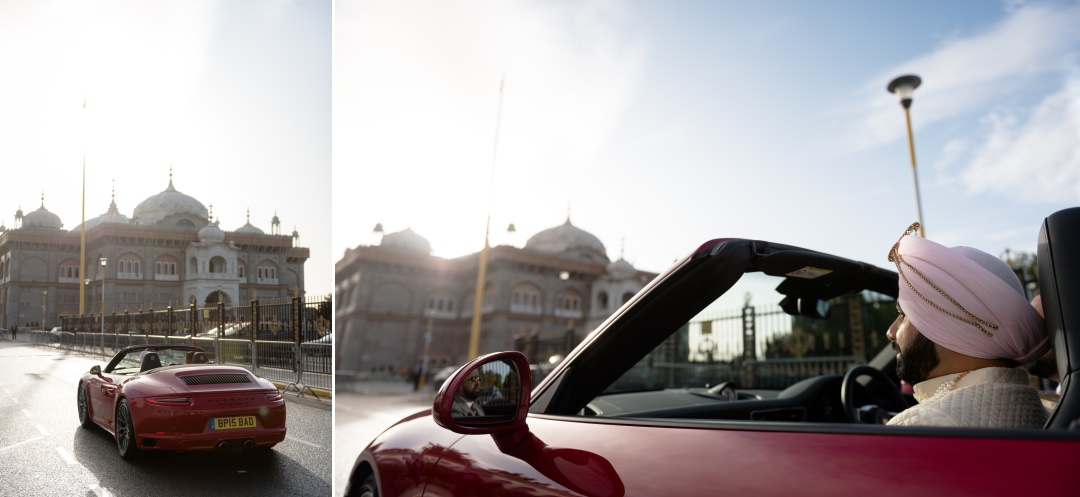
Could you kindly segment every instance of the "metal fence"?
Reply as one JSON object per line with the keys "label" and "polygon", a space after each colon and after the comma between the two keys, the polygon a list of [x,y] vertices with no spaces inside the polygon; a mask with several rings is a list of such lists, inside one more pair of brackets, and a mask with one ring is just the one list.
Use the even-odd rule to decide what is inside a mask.
{"label": "metal fence", "polygon": [[314,389],[333,390],[331,313],[332,305],[331,296],[304,299],[296,298],[260,302],[256,300],[245,306],[228,307],[223,304],[201,308],[192,305],[186,308],[157,310],[101,316],[61,316],[61,331],[31,332],[35,342],[55,345],[62,348],[110,357],[119,349],[132,345],[155,343],[168,343],[199,346],[216,363],[243,366],[259,376],[285,385],[285,391],[295,390],[300,395],[317,394]]}

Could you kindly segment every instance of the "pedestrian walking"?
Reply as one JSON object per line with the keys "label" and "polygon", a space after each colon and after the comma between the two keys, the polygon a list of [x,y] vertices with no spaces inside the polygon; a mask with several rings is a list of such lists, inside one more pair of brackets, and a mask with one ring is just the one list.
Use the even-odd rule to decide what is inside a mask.
{"label": "pedestrian walking", "polygon": [[11,331],[12,342],[16,340],[17,328],[17,324],[12,324],[10,331]]}

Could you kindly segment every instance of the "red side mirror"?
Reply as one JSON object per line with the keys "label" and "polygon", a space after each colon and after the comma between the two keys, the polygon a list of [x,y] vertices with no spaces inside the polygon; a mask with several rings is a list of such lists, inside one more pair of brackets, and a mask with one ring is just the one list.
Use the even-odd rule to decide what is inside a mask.
{"label": "red side mirror", "polygon": [[526,420],[531,392],[531,373],[527,358],[519,352],[510,351],[490,354],[479,357],[461,367],[445,381],[435,398],[432,413],[435,422],[446,429],[463,434],[487,434],[512,436],[521,432],[527,433]]}

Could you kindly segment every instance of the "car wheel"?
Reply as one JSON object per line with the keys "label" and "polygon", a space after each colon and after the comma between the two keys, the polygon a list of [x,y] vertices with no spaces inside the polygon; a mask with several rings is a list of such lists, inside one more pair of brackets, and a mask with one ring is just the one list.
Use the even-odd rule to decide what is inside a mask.
{"label": "car wheel", "polygon": [[116,439],[118,448],[121,458],[128,460],[132,459],[136,456],[138,451],[135,433],[132,421],[130,410],[126,399],[121,399],[117,408],[115,425],[116,431]]}
{"label": "car wheel", "polygon": [[86,385],[81,382],[78,387],[77,402],[80,425],[84,428],[90,428],[92,424],[90,417],[86,389]]}
{"label": "car wheel", "polygon": [[350,488],[346,490],[346,497],[378,497],[379,493],[375,482],[375,478],[373,474],[369,474],[356,489]]}

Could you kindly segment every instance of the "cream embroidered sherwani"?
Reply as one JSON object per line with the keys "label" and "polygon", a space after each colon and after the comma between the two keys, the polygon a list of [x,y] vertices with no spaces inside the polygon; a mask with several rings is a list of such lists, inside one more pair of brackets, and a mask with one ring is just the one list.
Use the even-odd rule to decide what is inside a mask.
{"label": "cream embroidered sherwani", "polygon": [[1041,429],[1047,421],[1049,413],[1042,403],[1037,390],[1031,385],[1027,371],[1019,368],[992,367],[973,370],[957,381],[958,373],[927,380],[914,386],[915,397],[919,404],[907,409],[890,420],[888,424],[894,426],[936,426],[1002,428],[1032,428]]}

